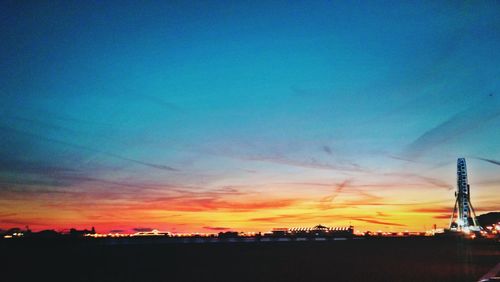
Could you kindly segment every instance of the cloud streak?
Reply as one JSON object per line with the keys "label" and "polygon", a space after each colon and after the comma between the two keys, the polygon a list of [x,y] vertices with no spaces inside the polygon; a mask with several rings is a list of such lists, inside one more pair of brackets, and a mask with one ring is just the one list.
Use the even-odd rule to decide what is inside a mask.
{"label": "cloud streak", "polygon": [[496,96],[488,96],[479,103],[470,107],[464,111],[458,113],[452,116],[445,121],[426,131],[411,143],[403,153],[403,156],[410,159],[418,159],[418,158],[437,146],[447,143],[454,140],[458,137],[470,132],[489,121],[494,119],[500,116],[500,104]]}
{"label": "cloud streak", "polygon": [[381,225],[394,226],[407,226],[404,224],[394,223],[390,222],[375,220],[376,219],[358,218],[350,218],[353,220],[365,222],[375,224]]}
{"label": "cloud streak", "polygon": [[326,154],[330,155],[333,155],[333,151],[332,151],[331,147],[330,147],[326,145],[322,146],[322,152],[323,150]]}
{"label": "cloud streak", "polygon": [[155,228],[143,227],[138,227],[131,229],[136,232],[150,232]]}
{"label": "cloud streak", "polygon": [[500,161],[489,159],[477,157],[474,157],[479,160],[481,160],[492,164],[499,165],[500,167]]}
{"label": "cloud streak", "polygon": [[412,209],[412,212],[421,213],[451,213],[453,209],[453,207],[438,207],[434,208],[422,208]]}
{"label": "cloud streak", "polygon": [[60,140],[39,135],[24,131],[3,126],[0,126],[1,129],[23,135],[32,137],[49,142],[77,149],[100,154],[117,159],[137,164],[162,170],[171,171],[178,171],[178,169],[165,165],[152,163],[130,158],[110,152],[89,147]]}
{"label": "cloud streak", "polygon": [[320,200],[320,206],[319,204],[320,209],[329,209],[332,207],[332,203],[335,199],[342,191],[343,189],[349,185],[350,181],[351,180],[345,180],[337,185],[337,186],[334,190],[334,192],[330,195],[325,197]]}
{"label": "cloud streak", "polygon": [[328,170],[341,171],[352,171],[358,172],[365,171],[356,164],[344,165],[338,165],[319,161],[313,158],[309,160],[293,160],[288,158],[282,157],[266,157],[249,156],[245,157],[241,157],[241,159],[252,161],[257,161],[273,163],[283,165],[305,168],[316,169]]}
{"label": "cloud streak", "polygon": [[232,229],[227,227],[210,226],[203,226],[203,230],[204,229],[212,231],[227,231]]}

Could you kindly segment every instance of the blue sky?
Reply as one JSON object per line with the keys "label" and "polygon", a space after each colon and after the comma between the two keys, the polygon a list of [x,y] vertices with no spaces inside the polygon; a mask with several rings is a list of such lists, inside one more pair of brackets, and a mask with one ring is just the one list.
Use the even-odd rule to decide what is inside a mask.
{"label": "blue sky", "polygon": [[[454,185],[454,164],[457,157],[467,156],[480,203],[488,210],[498,207],[498,161],[500,157],[500,68],[500,22],[498,2],[362,2],[308,1],[286,2],[218,1],[117,2],[65,1],[20,3],[5,1],[0,10],[0,93],[2,100],[0,107],[0,182],[5,206],[4,225],[27,224],[45,226],[56,217],[54,207],[65,215],[60,225],[92,222],[93,216],[83,213],[73,197],[84,197],[83,204],[101,210],[116,198],[128,207],[153,200],[136,196],[145,194],[168,206],[172,196],[240,203],[246,199],[217,194],[223,189],[254,197],[257,202],[269,199],[279,202],[293,196],[293,203],[312,203],[310,222],[320,220],[322,215],[313,203],[332,191],[309,187],[306,183],[325,184],[330,190],[347,181],[359,198],[368,192],[389,204],[395,201],[425,203],[427,199],[414,199],[414,194],[437,189],[429,198],[444,207],[453,193],[447,190]],[[207,212],[222,211],[215,224],[248,227],[253,215],[225,221],[224,209],[214,205]],[[121,220],[116,213],[101,215],[102,226],[119,225],[130,229],[137,215]],[[141,218],[151,217],[144,224],[180,228],[179,222],[171,223],[168,215],[141,214]],[[256,206],[255,214],[278,215],[294,214],[283,207]],[[339,214],[346,218],[381,220],[368,214],[345,210]],[[407,193],[394,200],[385,194],[394,185],[401,185],[397,191]],[[188,231],[201,224],[197,214],[190,214]],[[183,208],[171,211],[186,217]],[[14,212],[8,211],[11,206],[18,206]]]}

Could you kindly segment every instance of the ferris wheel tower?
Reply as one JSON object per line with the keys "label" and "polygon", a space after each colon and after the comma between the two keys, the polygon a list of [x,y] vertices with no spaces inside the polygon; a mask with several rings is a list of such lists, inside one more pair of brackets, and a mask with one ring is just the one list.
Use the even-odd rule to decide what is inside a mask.
{"label": "ferris wheel tower", "polygon": [[470,186],[468,182],[467,170],[465,158],[458,158],[457,163],[457,190],[455,194],[456,199],[452,215],[450,221],[450,228],[451,230],[467,232],[472,231],[480,231],[481,228],[477,221],[476,216],[474,209],[470,200]]}

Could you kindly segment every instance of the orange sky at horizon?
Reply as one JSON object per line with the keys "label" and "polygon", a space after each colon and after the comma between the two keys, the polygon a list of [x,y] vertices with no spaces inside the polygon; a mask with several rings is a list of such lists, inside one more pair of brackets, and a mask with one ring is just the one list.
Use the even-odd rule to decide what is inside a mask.
{"label": "orange sky at horizon", "polygon": [[[354,182],[347,180],[340,183],[328,185],[323,183],[279,183],[260,188],[275,193],[249,193],[232,187],[228,187],[202,192],[192,192],[184,190],[173,193],[158,192],[146,195],[116,198],[112,195],[106,195],[90,191],[86,193],[39,193],[30,198],[0,200],[1,229],[29,226],[34,231],[46,229],[65,230],[71,228],[81,229],[95,227],[98,232],[106,233],[111,232],[132,233],[140,229],[156,229],[173,232],[186,232],[215,233],[229,230],[249,232],[267,232],[274,228],[289,227],[311,227],[317,224],[332,226],[344,226],[353,225],[355,230],[386,231],[419,231],[430,230],[435,223],[439,229],[447,227],[454,202],[453,189],[426,185],[417,190],[413,184],[390,187],[376,187],[365,185],[358,185]],[[472,200],[478,214],[496,210],[494,203],[494,189],[473,190]],[[289,193],[284,197],[282,191],[302,191],[301,193]],[[306,196],[303,191],[309,191]]]}
{"label": "orange sky at horizon", "polygon": [[353,225],[356,231],[421,231],[447,227],[454,207],[458,158],[466,158],[471,201],[477,215],[500,210],[500,51],[500,22],[500,1],[451,2],[441,1],[394,1],[390,9],[377,3],[341,1],[153,1],[136,1],[126,4],[110,1],[2,1],[0,41],[0,230],[29,226],[33,231],[95,228],[101,233],[154,229],[173,232],[217,233],[224,230],[267,232],[274,228]]}

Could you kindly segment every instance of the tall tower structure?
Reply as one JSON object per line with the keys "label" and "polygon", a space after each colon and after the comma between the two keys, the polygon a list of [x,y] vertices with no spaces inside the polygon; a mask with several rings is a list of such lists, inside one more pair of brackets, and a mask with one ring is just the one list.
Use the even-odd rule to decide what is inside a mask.
{"label": "tall tower structure", "polygon": [[450,222],[450,229],[458,231],[479,231],[480,227],[477,222],[476,215],[470,200],[470,186],[468,183],[468,179],[466,163],[465,158],[459,158],[457,161],[457,190],[455,193],[456,200]]}

